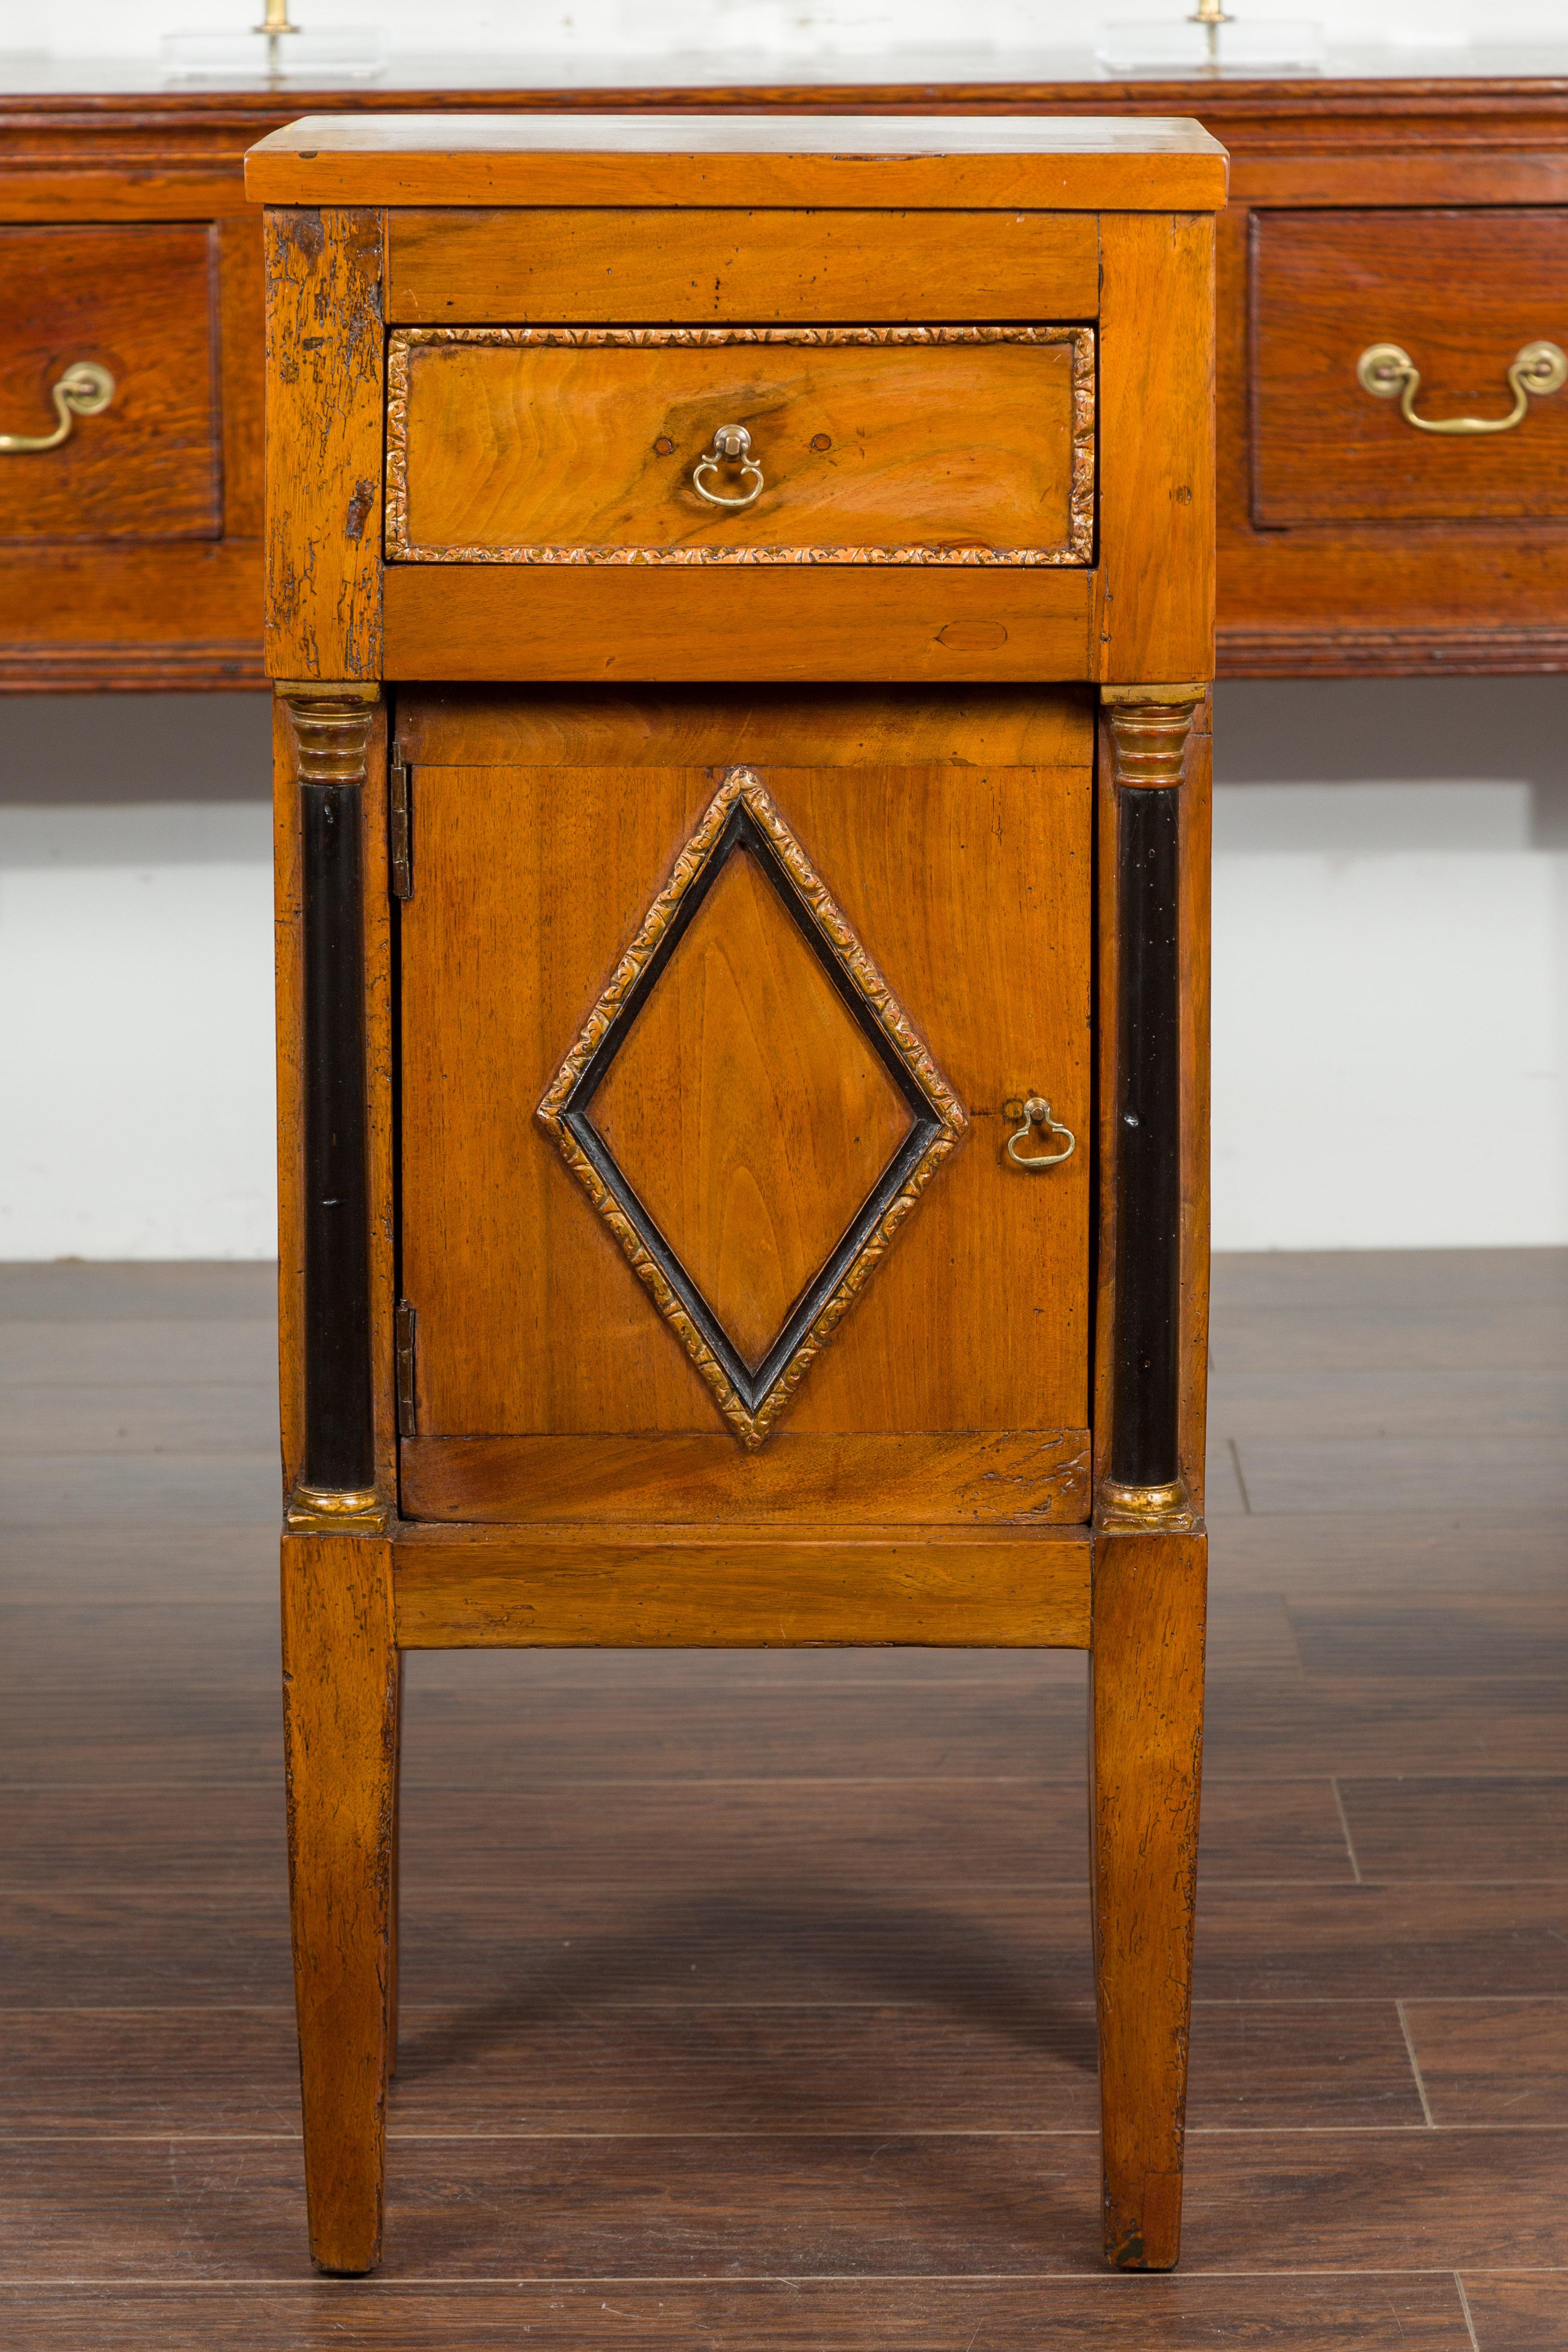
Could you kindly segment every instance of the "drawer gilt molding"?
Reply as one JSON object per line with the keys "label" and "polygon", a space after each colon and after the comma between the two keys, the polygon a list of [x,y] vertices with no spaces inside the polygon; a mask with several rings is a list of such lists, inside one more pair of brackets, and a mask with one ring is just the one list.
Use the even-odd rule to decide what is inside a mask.
{"label": "drawer gilt molding", "polygon": [[[657,566],[863,564],[1008,567],[1088,566],[1092,560],[1094,511],[1095,330],[1088,326],[895,325],[781,328],[420,327],[393,329],[388,347],[385,541],[387,560],[426,563]],[[1067,345],[1071,351],[1071,425],[1067,537],[1049,548],[944,548],[923,544],[666,548],[568,544],[427,545],[413,541],[409,528],[408,454],[409,362],[411,347],[458,344],[511,348],[708,348],[751,345],[823,346]]]}

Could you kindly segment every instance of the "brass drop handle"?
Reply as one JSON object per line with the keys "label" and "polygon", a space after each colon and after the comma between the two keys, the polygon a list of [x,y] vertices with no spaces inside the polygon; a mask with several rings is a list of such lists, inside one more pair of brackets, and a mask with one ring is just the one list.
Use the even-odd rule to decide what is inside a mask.
{"label": "brass drop handle", "polygon": [[[750,457],[751,438],[747,429],[728,425],[716,429],[712,447],[695,466],[691,479],[700,497],[720,507],[737,508],[751,505],[765,486],[762,467]],[[752,478],[751,487],[738,496],[727,496],[707,487],[703,476],[716,474],[725,464],[738,465],[742,479]]]}
{"label": "brass drop handle", "polygon": [[[1077,1144],[1073,1133],[1053,1118],[1049,1102],[1038,1095],[1030,1095],[1021,1104],[1022,1125],[1007,1139],[1006,1151],[1009,1162],[1027,1172],[1040,1172],[1071,1159]],[[1038,1125],[1045,1139],[1062,1139],[1061,1148],[1026,1155],[1019,1149]]]}
{"label": "brass drop handle", "polygon": [[56,430],[44,436],[0,435],[0,455],[47,451],[63,444],[72,433],[75,417],[99,414],[110,404],[116,388],[114,378],[107,369],[93,362],[73,362],[52,387],[51,395],[58,420]]}
{"label": "brass drop handle", "polygon": [[1415,414],[1414,404],[1420,382],[1419,372],[1406,352],[1394,342],[1374,344],[1363,352],[1357,363],[1357,376],[1363,389],[1380,400],[1399,397],[1401,415],[1414,428],[1437,435],[1484,435],[1511,430],[1524,419],[1530,396],[1543,397],[1560,390],[1568,380],[1568,357],[1556,343],[1541,339],[1522,347],[1507,371],[1507,380],[1515,398],[1511,414],[1496,418],[1458,417],[1440,420],[1425,419]]}

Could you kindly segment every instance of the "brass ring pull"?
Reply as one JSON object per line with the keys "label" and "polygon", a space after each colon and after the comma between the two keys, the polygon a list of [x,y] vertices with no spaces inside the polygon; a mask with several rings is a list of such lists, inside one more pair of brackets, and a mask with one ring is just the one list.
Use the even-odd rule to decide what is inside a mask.
{"label": "brass ring pull", "polygon": [[1431,434],[1471,436],[1504,432],[1519,425],[1526,415],[1529,396],[1544,397],[1560,390],[1568,380],[1568,357],[1555,342],[1541,340],[1523,346],[1507,371],[1507,381],[1514,395],[1514,406],[1508,415],[1491,419],[1463,417],[1440,420],[1423,419],[1415,413],[1414,403],[1420,383],[1419,372],[1405,349],[1393,342],[1375,344],[1363,352],[1357,363],[1357,376],[1363,389],[1375,397],[1385,400],[1399,396],[1401,415],[1412,427]]}
{"label": "brass ring pull", "polygon": [[[1006,1147],[1007,1157],[1015,1166],[1029,1172],[1039,1172],[1058,1165],[1071,1157],[1076,1146],[1076,1139],[1069,1129],[1053,1119],[1048,1100],[1032,1094],[1021,1105],[1022,1125],[1008,1139]],[[1026,1156],[1019,1149],[1038,1124],[1047,1138],[1063,1138],[1062,1148]]]}
{"label": "brass ring pull", "polygon": [[[752,441],[747,428],[723,425],[716,432],[712,448],[695,465],[691,478],[695,488],[705,499],[720,507],[739,508],[752,504],[765,486],[762,468],[749,455]],[[721,464],[739,464],[742,479],[754,476],[751,487],[739,496],[727,496],[707,488],[703,478],[704,475],[716,473]]]}
{"label": "brass ring pull", "polygon": [[0,435],[0,455],[47,451],[63,444],[72,433],[75,417],[99,414],[110,404],[116,388],[114,379],[107,368],[90,361],[72,363],[50,391],[58,421],[54,432],[42,436]]}

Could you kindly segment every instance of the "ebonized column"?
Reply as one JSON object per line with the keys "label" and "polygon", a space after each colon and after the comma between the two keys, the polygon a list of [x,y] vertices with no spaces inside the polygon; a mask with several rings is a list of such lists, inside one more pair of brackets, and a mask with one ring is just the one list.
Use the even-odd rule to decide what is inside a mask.
{"label": "ebonized column", "polygon": [[287,1513],[291,1528],[380,1528],[386,1516],[374,1490],[369,1254],[369,1213],[362,887],[362,803],[368,741],[381,694],[376,686],[287,684],[277,688],[289,713],[298,751],[302,899],[302,1132],[304,1442],[301,1475]]}
{"label": "ebonized column", "polygon": [[1182,1153],[1180,1037],[1180,793],[1185,751],[1201,688],[1105,689],[1114,761],[1117,974],[1114,1021],[1114,1297],[1109,1469],[1097,1495],[1097,1523],[1107,1529],[1186,1529],[1195,1524],[1179,1465]]}

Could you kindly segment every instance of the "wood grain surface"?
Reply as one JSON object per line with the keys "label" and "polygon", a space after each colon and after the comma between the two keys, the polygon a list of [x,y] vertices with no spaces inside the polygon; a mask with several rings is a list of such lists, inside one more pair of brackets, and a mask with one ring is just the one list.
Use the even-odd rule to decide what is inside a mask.
{"label": "wood grain surface", "polygon": [[401,1447],[401,1505],[405,1517],[440,1521],[567,1519],[604,1517],[656,1521],[789,1518],[848,1519],[887,1523],[1023,1517],[1071,1523],[1088,1518],[1089,1490],[1088,1431],[955,1433],[852,1438],[784,1431],[757,1457],[739,1458],[730,1435],[410,1439]]}
{"label": "wood grain surface", "polygon": [[[642,768],[629,803],[626,771],[428,767],[415,769],[418,882],[402,917],[403,1291],[419,1312],[418,1430],[421,1436],[708,1432],[716,1422],[706,1389],[533,1118],[536,1104],[713,792],[705,770]],[[841,765],[760,771],[785,816],[970,1115],[972,1135],[936,1176],[791,1404],[789,1427],[823,1433],[1085,1426],[1088,1155],[1037,1181],[1006,1170],[1004,1103],[1041,1087],[1074,1132],[1087,1132],[1088,777],[1084,770],[884,769],[862,765],[852,737]],[[804,1132],[766,1192],[769,1219],[727,1242],[706,1189],[768,1104],[748,1093],[724,1111],[733,1149],[714,1142],[677,1060],[644,1081],[644,1104],[611,1108],[643,1175],[721,1256],[734,1248],[754,1267],[777,1266],[758,1307],[770,1313],[824,1239]],[[828,1029],[822,1083],[841,1084],[845,1032]],[[706,1006],[680,982],[674,1010],[698,1023]],[[737,1046],[749,1034],[732,988],[725,1018]],[[457,1097],[444,1078],[460,1055],[469,1080]],[[911,890],[912,877],[942,872],[953,887]]]}
{"label": "wood grain surface", "polygon": [[1215,482],[1215,233],[1212,220],[1197,213],[1165,222],[1130,215],[1102,222],[1102,294],[1100,316],[1100,474],[1097,676],[1105,684],[1202,682],[1214,674]]}
{"label": "wood grain surface", "polygon": [[390,2056],[399,1669],[393,1646],[390,1545],[372,1538],[284,1537],[282,1559],[284,1713],[294,1967],[312,2260],[328,2272],[362,2273],[380,2261],[382,2215],[386,2083]]}
{"label": "wood grain surface", "polygon": [[96,362],[114,377],[113,401],[101,415],[74,418],[68,438],[47,452],[7,453],[0,462],[0,536],[8,541],[145,541],[217,538],[223,520],[214,334],[216,299],[214,241],[202,226],[0,228],[0,295],[7,322],[0,370],[0,431],[19,436],[50,435],[59,423],[50,391],[76,361]]}
{"label": "wood grain surface", "polygon": [[[1464,212],[1478,192],[1469,173],[1411,179],[1401,157],[1368,179],[1363,159],[1316,162],[1304,156],[1272,168],[1253,208],[1235,206],[1218,220],[1219,667],[1223,675],[1326,675],[1529,673],[1559,667],[1568,569],[1561,524],[1520,514],[1490,519],[1482,478],[1504,485],[1523,463],[1510,443],[1561,434],[1549,399],[1516,432],[1471,444],[1418,434],[1354,383],[1355,360],[1370,341],[1406,339],[1385,323],[1343,341],[1372,291],[1378,318],[1417,319],[1421,335],[1437,335],[1423,364],[1422,415],[1506,413],[1502,372],[1523,342],[1551,329],[1523,331],[1500,353],[1488,323],[1508,299],[1504,284],[1470,261],[1487,249],[1490,211]],[[1291,512],[1324,507],[1322,482],[1309,489],[1301,470],[1312,446],[1351,509],[1270,528],[1255,499],[1278,495]],[[1550,241],[1556,213],[1500,215],[1521,224],[1521,252]],[[1487,181],[1486,206],[1543,201],[1505,176]],[[1322,395],[1344,430],[1319,447],[1312,414]],[[1335,224],[1360,220],[1388,226],[1391,241],[1341,234]],[[1416,499],[1429,518],[1401,522],[1372,512]],[[1442,504],[1468,479],[1472,503],[1443,520]],[[1439,210],[1406,214],[1380,209],[1396,180],[1399,207],[1427,204]],[[1451,227],[1460,267],[1450,279],[1439,259]],[[1443,384],[1481,377],[1463,404]],[[1284,276],[1267,270],[1276,237]],[[1337,253],[1341,271],[1331,287],[1322,271]],[[1304,340],[1320,333],[1321,352],[1309,355]],[[1294,291],[1296,248],[1304,282]]]}
{"label": "wood grain surface", "polygon": [[852,764],[1086,767],[1092,761],[1094,723],[1086,688],[1027,687],[936,696],[921,688],[845,685],[801,696],[795,688],[721,683],[659,690],[609,685],[589,693],[553,686],[489,690],[477,687],[404,688],[395,698],[399,755],[412,766],[723,766],[765,761],[791,769],[838,761]]}
{"label": "wood grain surface", "polygon": [[[829,1773],[804,1788],[791,1774],[646,1785],[583,1781],[572,1750],[525,1787],[413,1776],[402,1863],[422,1908],[455,1901],[491,1875],[514,1889],[609,1882],[640,1896],[695,1899],[721,1884],[758,1893],[785,1875],[810,1884],[846,1874],[866,1888],[906,1889],[939,1865],[944,1883],[982,1895],[989,1886],[1086,1888],[1088,1807],[1082,1781],[1052,1777],[1044,1756],[1019,1757],[1032,1709],[1082,1696],[1083,1656],[1061,1653],[1054,1681],[1042,1675],[1038,1653],[928,1654],[924,1662],[930,1724],[969,1746],[970,1772],[946,1785],[935,1735],[920,1754],[898,1753],[889,1735],[877,1783],[856,1781],[848,1741],[829,1739],[821,1656],[801,1660],[792,1688],[798,1723]],[[189,1900],[217,1882],[261,1894],[282,1884],[285,1821],[264,1782],[230,1781],[193,1790],[154,1782],[118,1790],[58,1784],[9,1791],[3,1848],[8,1884],[31,1895],[88,1891],[118,1865],[135,1874],[155,1868],[166,1894]],[[1320,1890],[1352,1886],[1355,1871],[1332,1784],[1323,1779],[1262,1785],[1219,1780],[1205,1801],[1199,1869],[1216,1885],[1263,1875],[1287,1862],[1293,1883]],[[653,1656],[628,1651],[614,1660],[630,1741],[646,1743],[663,1707],[685,1696],[713,1725],[715,1740],[730,1741],[747,1706],[766,1712],[783,1654],[665,1651]],[[601,1662],[590,1654],[558,1654],[554,1662],[530,1659],[519,1685],[553,1729],[569,1713],[559,1682]],[[963,1742],[964,1707],[944,1674],[956,1662],[984,1689],[996,1723],[988,1738]],[[869,1672],[890,1676],[894,1661],[849,1654],[839,1704],[854,1707]],[[1010,1759],[1042,1768],[1019,1780],[1020,1801],[998,1809],[994,1788]],[[1354,2083],[1304,2075],[1297,2089],[1333,2101],[1362,2096]],[[1260,2051],[1249,2063],[1280,2070],[1292,2063],[1286,2052]],[[495,1674],[506,1662],[494,1654],[477,1662]]]}
{"label": "wood grain surface", "polygon": [[961,683],[1082,680],[1092,675],[1091,575],[1067,568],[875,567],[864,577],[850,567],[706,567],[664,570],[653,583],[643,568],[392,565],[386,572],[383,675],[394,680],[618,682],[706,680],[716,667],[715,646],[745,646],[745,670],[757,680]]}
{"label": "wood grain surface", "polygon": [[1511,2124],[1558,2125],[1568,2087],[1568,2000],[1540,1999],[1489,2001],[1411,2002],[1401,2007],[1433,2125],[1490,2128]]}
{"label": "wood grain surface", "polygon": [[[529,2030],[485,2037],[463,2006],[423,2005],[405,2013],[392,2142],[478,2133],[644,2131],[941,2130],[950,2114],[953,2074],[966,2066],[971,2128],[1055,2138],[1092,2138],[1097,2127],[1094,2011],[1090,2002],[1060,2001],[1020,2011],[1017,2047],[978,2037],[939,2007],[876,2000],[747,2008],[695,2000],[681,2009],[628,2002],[586,2022],[559,2000],[542,2001]],[[0,2013],[0,2042],[17,2118],[38,2138],[62,2138],[94,2124],[96,2084],[112,2072],[125,2129],[166,2129],[169,2071],[188,2068],[187,2129],[208,2140],[243,2132],[274,2137],[295,2103],[298,2061],[287,2011],[264,2005],[210,2012],[16,2011]],[[1396,2002],[1353,2005],[1201,2005],[1194,2011],[1194,2133],[1252,2128],[1265,2107],[1274,2126],[1420,2128],[1423,2115]]]}
{"label": "wood grain surface", "polygon": [[382,643],[380,505],[384,353],[381,311],[382,246],[380,216],[367,211],[276,211],[267,216],[267,658],[272,677],[331,682],[375,678],[380,672]]}
{"label": "wood grain surface", "polygon": [[[473,2137],[399,2147],[394,2168],[401,2270],[378,2292],[399,2303],[421,2279],[450,2286],[514,2284],[521,2274],[598,2283],[601,2298],[613,2303],[622,2282],[712,2284],[724,2276],[863,2280],[886,2298],[889,2278],[920,2277],[906,2250],[918,2246],[928,2275],[966,2281],[1027,2280],[1047,2313],[1056,2279],[1082,2280],[1096,2258],[1092,2137],[828,2131],[739,2134]],[[1408,2129],[1343,2135],[1258,2131],[1215,2142],[1189,2222],[1189,2258],[1201,2272],[1268,2265],[1287,2298],[1331,2237],[1367,2307],[1393,2226],[1408,2272],[1469,2269],[1561,2272],[1568,2246],[1562,2217],[1545,2207],[1541,2178],[1553,2169],[1561,2135],[1528,2128],[1472,2145],[1469,2136]],[[236,2138],[170,2159],[174,2144],[97,2137],[78,2147],[47,2141],[3,2150],[0,2252],[14,2270],[26,2248],[31,2278],[68,2282],[84,2204],[97,2214],[95,2274],[122,2294],[171,2278],[256,2291],[298,2279],[298,2147],[281,2137],[256,2143]]]}
{"label": "wood grain surface", "polygon": [[1098,226],[1094,215],[986,211],[930,215],[835,209],[803,213],[769,209],[727,211],[695,206],[669,215],[652,237],[641,210],[598,206],[534,210],[524,226],[507,211],[399,208],[388,222],[388,323],[544,324],[603,319],[752,324],[864,321],[991,320],[1021,318],[1092,319],[1098,308]]}
{"label": "wood grain surface", "polygon": [[1531,402],[1525,419],[1509,433],[1472,436],[1423,434],[1404,421],[1398,401],[1371,397],[1356,380],[1360,353],[1375,343],[1397,342],[1421,371],[1415,413],[1426,419],[1506,417],[1514,404],[1506,372],[1525,344],[1568,335],[1562,289],[1568,248],[1568,210],[1282,212],[1255,215],[1252,262],[1256,377],[1251,513],[1260,530],[1302,524],[1562,518],[1567,514],[1568,401],[1562,393]]}
{"label": "wood grain surface", "polygon": [[[920,549],[948,556],[1020,553],[1088,562],[1092,481],[1076,478],[1075,344],[1071,340],[934,342],[568,344],[468,341],[408,343],[406,408],[393,412],[392,452],[406,467],[406,510],[400,502],[389,551],[406,560],[469,559],[524,549],[655,550],[692,557],[747,551]],[[746,429],[758,475],[724,466],[703,478],[716,497],[753,502],[727,510],[704,495],[694,477],[721,426]]]}
{"label": "wood grain surface", "polygon": [[415,1528],[396,1549],[396,1640],[406,1648],[497,1646],[764,1646],[822,1643],[992,1643],[1002,1646],[1083,1648],[1090,1634],[1090,1549],[1084,1528],[1022,1525],[805,1525],[793,1515],[786,1528],[600,1523],[486,1529]]}
{"label": "wood grain surface", "polygon": [[6,692],[95,691],[110,686],[166,690],[254,690],[265,683],[261,637],[261,541],[220,540],[192,551],[187,545],[120,541],[77,546],[32,541],[26,560],[0,569],[0,681]]}
{"label": "wood grain surface", "polygon": [[1181,2247],[1184,2142],[1203,1727],[1207,1540],[1197,1536],[1104,1537],[1096,1541],[1091,1665],[1091,1853],[1094,1910],[1106,2257],[1118,2267],[1160,2271],[1174,2267]]}
{"label": "wood grain surface", "polygon": [[246,186],[250,199],[274,205],[591,205],[853,206],[863,202],[872,171],[879,202],[898,208],[1177,212],[1218,209],[1225,202],[1228,158],[1197,123],[1098,116],[1077,121],[865,116],[825,122],[754,115],[714,120],[645,112],[508,116],[407,113],[307,117],[269,134],[246,152]]}
{"label": "wood grain surface", "polygon": [[[612,2301],[599,2284],[457,2287],[408,2294],[402,2312],[377,2295],[332,2316],[341,2346],[387,2352],[468,2352],[527,2340],[545,2352],[582,2352],[611,2344],[644,2352],[680,2352],[722,2326],[784,2352],[841,2352],[869,2341],[904,2352],[954,2339],[980,2324],[996,2352],[1035,2352],[1042,2294],[1038,2281],[998,2281],[978,2289],[944,2281],[880,2279],[873,2284],[617,2286]],[[1474,2344],[1452,2278],[1390,2282],[1371,2315],[1354,2284],[1305,2279],[1282,2290],[1276,2280],[1166,2280],[1136,2297],[1085,2280],[1052,2280],[1049,2292],[1052,2340],[1074,2352],[1146,2352],[1153,2323],[1175,2344],[1204,2347],[1266,2328],[1292,2347],[1349,2340],[1370,2352],[1473,2352]],[[319,2321],[311,2290],[270,2289],[262,2336],[256,2290],[190,2286],[141,2291],[133,2298],[85,2291],[0,2287],[0,2311],[25,2341],[80,2341],[91,2332],[106,2352],[208,2352],[266,2344],[268,2352],[312,2352]],[[1557,2352],[1555,2284],[1469,2280],[1470,2306],[1525,2333],[1487,2337],[1487,2352]]]}
{"label": "wood grain surface", "polygon": [[255,333],[256,322],[265,318],[266,283],[264,221],[255,215],[214,221],[210,233],[215,247],[218,302],[218,393],[222,448],[224,529],[226,536],[259,546],[264,533],[265,466],[265,365],[258,366]]}
{"label": "wood grain surface", "polygon": [[590,1116],[650,1214],[748,1363],[754,1369],[912,1129],[912,1111],[754,858],[743,852],[727,862],[703,901],[664,981],[641,1013],[593,1100]]}

